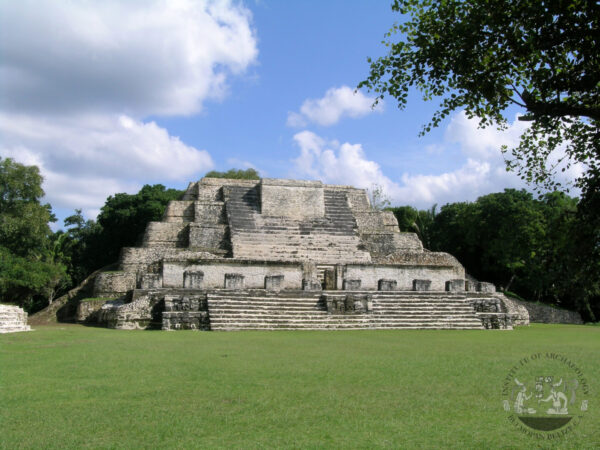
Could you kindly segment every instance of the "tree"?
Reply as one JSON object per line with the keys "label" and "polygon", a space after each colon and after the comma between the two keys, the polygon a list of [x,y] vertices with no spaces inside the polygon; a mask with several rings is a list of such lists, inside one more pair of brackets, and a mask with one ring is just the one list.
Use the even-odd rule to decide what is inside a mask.
{"label": "tree", "polygon": [[68,268],[68,272],[72,281],[72,286],[78,285],[92,272],[101,266],[106,256],[106,242],[102,242],[101,236],[102,228],[98,223],[93,220],[87,220],[83,217],[81,209],[76,209],[74,214],[64,219],[64,226],[67,227],[66,231],[58,231],[55,235],[54,239],[55,253],[60,254]]}
{"label": "tree", "polygon": [[257,179],[261,179],[258,173],[254,168],[250,168],[245,170],[237,169],[231,169],[226,172],[212,171],[208,172],[204,177],[213,178],[243,179],[250,180]]}
{"label": "tree", "polygon": [[573,245],[572,250],[569,254],[575,269],[565,276],[569,277],[570,282],[570,290],[574,298],[573,304],[587,317],[591,320],[600,320],[600,213],[600,178],[593,185],[589,186],[579,202],[576,215],[571,233]]}
{"label": "tree", "polygon": [[[156,185],[146,185],[136,194],[119,193],[108,197],[97,218],[97,222],[101,228],[97,233],[97,241],[93,243],[87,243],[102,249],[103,254],[92,269],[93,270],[117,261],[121,248],[138,244],[148,222],[161,220],[167,205],[169,201],[179,199],[183,191],[164,187],[161,183]],[[82,226],[80,219],[74,219],[78,226]]]}
{"label": "tree", "polygon": [[373,183],[367,192],[372,209],[379,211],[381,211],[389,207],[391,203],[389,199],[384,190],[383,186]]}
{"label": "tree", "polygon": [[55,260],[52,250],[51,239],[52,233],[47,223],[55,220],[49,204],[42,204],[40,201],[44,194],[41,185],[43,180],[36,166],[27,166],[17,163],[10,158],[4,159],[0,158],[0,301],[16,303],[30,311],[39,307],[40,301],[51,303],[58,289],[67,282],[66,267],[59,261]]}
{"label": "tree", "polygon": [[393,213],[396,218],[398,222],[399,228],[401,232],[416,232],[417,224],[416,224],[419,212],[418,210],[410,206],[402,206],[398,207],[393,207],[386,209]]}
{"label": "tree", "polygon": [[51,231],[47,222],[55,221],[49,204],[41,204],[40,199],[45,195],[41,187],[42,179],[37,166],[27,166],[17,163],[10,158],[0,159],[0,244],[17,256],[40,258],[47,249],[48,241]]}
{"label": "tree", "polygon": [[[517,170],[521,177],[542,187],[551,188],[561,186],[552,175],[574,163],[582,164],[586,172],[575,182],[584,189],[600,177],[600,84],[597,77],[600,72],[600,4],[594,0],[521,0],[449,0],[440,2],[429,0],[395,0],[391,9],[405,15],[406,21],[395,25],[386,35],[388,54],[375,60],[369,59],[370,71],[368,78],[357,85],[380,94],[378,100],[388,94],[396,99],[400,108],[406,107],[410,88],[421,90],[425,101],[439,97],[442,101],[430,122],[423,127],[422,134],[437,126],[453,111],[464,109],[469,118],[477,117],[481,127],[496,124],[501,128],[507,126],[506,109],[514,105],[525,113],[518,119],[531,122],[516,148],[502,150],[512,156],[507,168]],[[399,40],[392,40],[397,33],[401,35]]]}
{"label": "tree", "polygon": [[416,233],[426,249],[431,249],[432,239],[431,234],[433,230],[432,226],[437,212],[437,204],[435,204],[428,210],[418,210],[410,206],[405,206],[389,208],[385,209],[393,212],[398,222],[400,230],[404,232],[412,232]]}

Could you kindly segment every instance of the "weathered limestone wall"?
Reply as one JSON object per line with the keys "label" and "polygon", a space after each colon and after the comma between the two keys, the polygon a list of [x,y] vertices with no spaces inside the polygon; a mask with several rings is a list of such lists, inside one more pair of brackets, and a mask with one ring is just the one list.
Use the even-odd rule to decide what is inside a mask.
{"label": "weathered limestone wall", "polygon": [[525,326],[530,324],[530,318],[528,310],[522,305],[518,302],[513,299],[502,294],[495,294],[499,298],[507,312],[511,314],[514,325],[518,325]]}
{"label": "weathered limestone wall", "polygon": [[280,179],[270,179],[266,178],[261,180],[260,186],[261,208],[261,213],[266,216],[280,216],[298,220],[324,217],[325,213],[324,194],[323,183],[316,181],[284,180]]}
{"label": "weathered limestone wall", "polygon": [[399,233],[399,230],[397,220],[391,211],[364,210],[362,211],[354,211],[355,216],[359,230],[362,233],[386,231],[392,233]]}
{"label": "weathered limestone wall", "polygon": [[219,257],[209,252],[163,247],[126,247],[121,250],[120,269],[127,272],[136,272],[140,270],[146,270],[149,265],[159,263],[164,258],[169,258],[178,257],[184,259],[215,259]]}
{"label": "weathered limestone wall", "polygon": [[356,221],[361,240],[375,262],[386,262],[381,259],[404,251],[417,252],[423,252],[422,243],[414,233],[400,233],[397,220],[393,213],[388,211],[375,211],[371,207],[366,191],[348,187],[342,187]]}
{"label": "weathered limestone wall", "polygon": [[224,203],[220,201],[194,201],[194,207],[196,222],[204,224],[223,224],[227,223],[225,213]]}
{"label": "weathered limestone wall", "polygon": [[84,301],[79,302],[77,307],[76,320],[79,322],[85,322],[93,319],[94,315],[98,312],[107,301],[109,299],[105,298],[96,300]]}
{"label": "weathered limestone wall", "polygon": [[30,331],[31,329],[27,322],[28,314],[21,308],[17,306],[0,304],[0,333],[8,333],[24,331]]}
{"label": "weathered limestone wall", "polygon": [[539,323],[551,323],[574,324],[583,324],[583,320],[578,312],[555,308],[549,305],[517,300],[511,297],[512,302],[516,303],[527,310],[529,314],[529,318],[530,322]]}
{"label": "weathered limestone wall", "polygon": [[93,292],[95,297],[118,297],[128,292],[136,287],[136,272],[127,272],[119,271],[117,272],[105,272],[98,274],[95,280]]}
{"label": "weathered limestone wall", "polygon": [[339,189],[343,190],[347,197],[349,206],[354,212],[361,211],[366,211],[372,208],[371,207],[366,191],[363,189],[358,189],[353,187],[347,186],[328,186],[329,189]]}
{"label": "weathered limestone wall", "polygon": [[146,228],[143,240],[143,247],[178,247],[180,248],[187,247],[188,243],[189,230],[187,223],[165,222],[149,222]]}
{"label": "weathered limestone wall", "polygon": [[123,304],[121,300],[110,301],[105,303],[96,313],[98,323],[102,324],[110,328],[123,329],[146,329],[156,327],[160,328],[161,316],[162,307],[160,307],[165,295],[155,291],[139,291],[137,296],[134,295],[133,301],[129,303]]}
{"label": "weathered limestone wall", "polygon": [[376,265],[350,264],[346,266],[343,277],[347,279],[352,279],[361,280],[361,289],[368,290],[378,290],[378,284],[380,279],[397,281],[396,285],[398,290],[413,290],[413,280],[431,280],[430,290],[440,291],[444,291],[448,280],[451,280],[464,277],[464,268],[455,266],[440,266],[400,265]]}
{"label": "weathered limestone wall", "polygon": [[163,287],[179,288],[184,286],[184,271],[203,272],[202,289],[221,289],[225,287],[225,274],[242,274],[244,278],[244,288],[256,288],[261,289],[265,287],[265,276],[284,275],[280,289],[302,289],[302,264],[278,263],[266,263],[262,264],[231,261],[233,260],[210,261],[191,263],[175,260],[165,260],[163,264]]}
{"label": "weathered limestone wall", "polygon": [[194,201],[170,201],[168,204],[162,219],[165,222],[176,222],[181,223],[194,221],[195,214],[194,213]]}
{"label": "weathered limestone wall", "polygon": [[225,242],[226,238],[227,226],[218,224],[210,225],[206,225],[190,224],[189,233],[189,248],[193,250],[199,250],[208,249],[213,250],[226,247],[225,246],[229,243]]}

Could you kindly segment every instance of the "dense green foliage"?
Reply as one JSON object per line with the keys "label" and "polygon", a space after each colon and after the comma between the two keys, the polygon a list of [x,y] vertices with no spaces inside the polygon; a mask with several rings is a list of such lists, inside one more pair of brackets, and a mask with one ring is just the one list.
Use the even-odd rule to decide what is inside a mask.
{"label": "dense green foliage", "polygon": [[225,172],[213,171],[208,172],[204,177],[213,178],[217,178],[240,179],[245,179],[249,180],[260,179],[260,176],[256,170],[251,168],[245,170],[237,169],[231,169]]}
{"label": "dense green foliage", "polygon": [[451,0],[440,2],[428,0],[395,0],[391,9],[404,15],[401,23],[395,25],[386,35],[387,55],[370,62],[370,75],[359,86],[375,91],[381,98],[386,95],[394,97],[402,109],[407,105],[409,89],[418,88],[426,100],[440,98],[441,102],[430,123],[424,126],[423,133],[436,126],[453,111],[464,109],[469,117],[477,117],[483,127],[497,123],[501,128],[507,125],[506,111],[509,106],[518,106],[525,113],[519,118],[532,124],[523,134],[519,145],[513,149],[509,168],[516,169],[524,179],[545,187],[555,187],[560,185],[551,175],[575,162],[582,164],[586,170],[578,182],[583,189],[594,179],[600,178],[600,102],[600,56],[598,52],[600,31],[600,4],[594,0],[545,1],[535,0],[516,1],[504,0]]}
{"label": "dense green foliage", "polygon": [[[122,247],[135,245],[140,243],[140,239],[149,221],[160,221],[164,213],[166,206],[170,200],[175,200],[181,197],[182,191],[174,189],[167,189],[162,184],[157,185],[146,185],[136,194],[127,194],[121,193],[108,197],[97,218],[97,222],[102,228],[100,239],[105,249],[107,263],[113,262],[118,259],[119,252]],[[107,249],[105,245],[110,245]]]}
{"label": "dense green foliage", "polygon": [[[600,327],[535,325],[508,332],[441,330],[257,332],[211,333],[188,331],[173,332],[121,331],[62,324],[54,327],[38,327],[35,332],[0,336],[0,366],[2,370],[0,448],[433,448],[544,448],[547,443],[554,448],[599,448],[600,442],[598,431],[600,394],[595,376],[600,372]],[[562,438],[546,441],[529,437],[511,425],[502,406],[502,384],[510,369],[522,358],[536,352],[550,352],[565,355],[579,366],[590,385],[589,409],[578,426]]]}
{"label": "dense green foliage", "polygon": [[41,186],[42,178],[37,167],[20,165],[9,158],[5,159],[0,158],[0,302],[15,303],[30,309],[39,305],[43,306],[52,300],[60,287],[67,284],[66,268],[54,252],[52,241],[52,233],[48,224],[54,220],[50,205],[39,203],[44,194]]}
{"label": "dense green foliage", "polygon": [[428,211],[418,211],[410,207],[391,208],[398,219],[401,230],[417,232],[427,249],[448,252],[457,257],[471,275],[479,279],[493,282],[504,289],[513,291],[525,298],[579,310],[587,320],[593,320],[600,316],[600,294],[597,278],[591,273],[598,273],[598,248],[590,245],[597,236],[590,236],[590,230],[598,230],[598,226],[591,225],[578,211],[577,200],[559,192],[544,195],[537,199],[524,190],[507,189],[503,192],[483,196],[472,203],[454,203],[443,206],[437,215],[434,208]]}
{"label": "dense green foliage", "polygon": [[432,248],[431,233],[431,227],[436,213],[437,205],[434,205],[431,209],[420,211],[410,206],[404,206],[389,208],[385,209],[392,211],[397,219],[400,230],[407,232],[415,232],[426,248]]}
{"label": "dense green foliage", "polygon": [[75,214],[65,219],[66,232],[58,232],[65,236],[61,243],[61,251],[68,256],[69,264],[69,272],[75,285],[80,282],[93,271],[117,261],[122,247],[128,247],[138,245],[148,222],[161,220],[168,202],[181,197],[182,191],[174,189],[168,189],[161,185],[146,185],[136,194],[119,193],[108,197],[98,216],[96,221],[84,219],[80,210],[76,210]]}

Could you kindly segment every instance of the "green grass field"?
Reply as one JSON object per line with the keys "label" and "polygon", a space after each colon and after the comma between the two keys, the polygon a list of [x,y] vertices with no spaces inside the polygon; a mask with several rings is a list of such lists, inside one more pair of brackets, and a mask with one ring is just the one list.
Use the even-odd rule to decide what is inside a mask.
{"label": "green grass field", "polygon": [[[547,325],[536,325],[511,331],[424,331],[242,332],[219,333],[197,332],[121,331],[70,325],[40,327],[34,332],[0,335],[0,447],[5,448],[125,448],[260,447],[337,448],[341,447],[466,448],[600,448],[600,327]],[[579,366],[589,382],[589,408],[582,422],[571,432],[558,440],[549,441],[527,436],[510,424],[502,407],[502,383],[511,367],[524,357],[537,352],[554,352],[566,355]]]}

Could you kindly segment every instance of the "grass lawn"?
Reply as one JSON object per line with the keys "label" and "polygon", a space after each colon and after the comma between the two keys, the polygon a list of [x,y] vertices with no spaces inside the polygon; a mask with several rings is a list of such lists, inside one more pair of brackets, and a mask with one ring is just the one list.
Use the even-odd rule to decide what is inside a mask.
{"label": "grass lawn", "polygon": [[[600,448],[600,327],[549,325],[536,325],[511,331],[420,331],[256,332],[199,332],[121,331],[70,325],[39,327],[34,332],[0,335],[0,448],[106,448],[275,447],[532,448]],[[528,436],[511,425],[502,406],[502,383],[508,372],[521,358],[537,352],[552,352],[566,355],[579,366],[589,382],[589,409],[580,424],[559,440],[547,441]]]}

